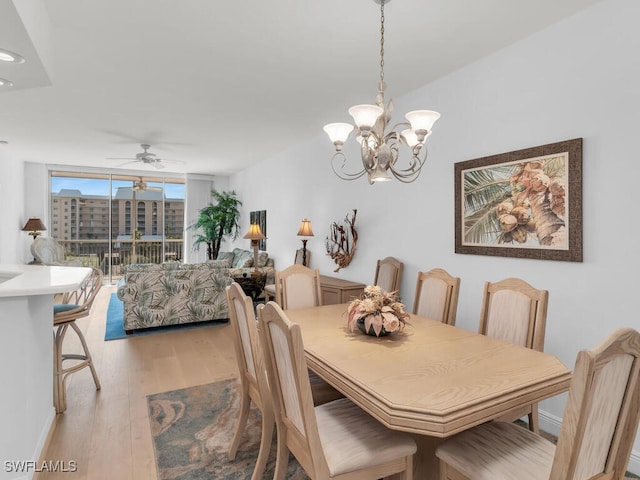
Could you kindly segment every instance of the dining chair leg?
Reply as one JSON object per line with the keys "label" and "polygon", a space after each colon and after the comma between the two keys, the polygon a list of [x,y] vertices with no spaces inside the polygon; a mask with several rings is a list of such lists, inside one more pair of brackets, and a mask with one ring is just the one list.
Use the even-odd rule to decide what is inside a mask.
{"label": "dining chair leg", "polygon": [[289,452],[286,443],[285,437],[286,429],[281,427],[277,424],[277,436],[278,440],[277,442],[276,465],[273,480],[285,480],[288,464],[289,456]]}
{"label": "dining chair leg", "polygon": [[251,479],[252,480],[261,480],[266,466],[271,448],[275,423],[273,413],[263,412],[262,419],[262,428],[259,452]]}
{"label": "dining chair leg", "polygon": [[233,438],[229,449],[228,456],[229,460],[234,460],[247,423],[251,402],[248,389],[243,383],[241,395],[240,413]]}

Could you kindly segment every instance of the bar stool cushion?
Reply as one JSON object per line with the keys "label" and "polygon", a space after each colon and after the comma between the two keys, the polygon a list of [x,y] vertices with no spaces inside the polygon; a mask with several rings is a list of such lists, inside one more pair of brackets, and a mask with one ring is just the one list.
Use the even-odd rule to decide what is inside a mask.
{"label": "bar stool cushion", "polygon": [[64,312],[66,312],[80,307],[76,304],[55,304],[54,307],[54,315]]}

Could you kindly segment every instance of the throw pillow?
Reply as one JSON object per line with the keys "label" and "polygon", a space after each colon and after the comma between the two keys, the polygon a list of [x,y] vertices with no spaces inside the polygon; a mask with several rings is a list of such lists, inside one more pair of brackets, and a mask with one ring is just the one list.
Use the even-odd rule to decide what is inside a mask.
{"label": "throw pillow", "polygon": [[239,252],[235,254],[234,259],[232,266],[234,268],[247,268],[253,266],[253,252],[248,251],[244,250],[240,250]]}

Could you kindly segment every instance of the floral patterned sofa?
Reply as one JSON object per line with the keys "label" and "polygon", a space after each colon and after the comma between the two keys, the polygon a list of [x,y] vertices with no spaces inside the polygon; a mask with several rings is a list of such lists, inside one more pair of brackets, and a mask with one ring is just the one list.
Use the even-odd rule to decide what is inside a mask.
{"label": "floral patterned sofa", "polygon": [[[220,252],[217,260],[194,264],[182,264],[178,262],[171,262],[163,264],[134,264],[126,266],[124,275],[117,285],[117,297],[124,302],[124,329],[128,334],[137,329],[214,320],[225,320],[229,317],[225,293],[226,286],[231,284],[234,278],[249,275],[253,270],[253,252],[236,248],[233,252]],[[265,251],[259,253],[257,270],[266,275],[267,283],[274,283],[275,270],[273,259],[269,259]],[[246,254],[250,252],[250,260]]]}
{"label": "floral patterned sofa", "polygon": [[225,288],[233,282],[229,268],[219,266],[214,263],[190,264],[169,263],[160,265],[156,264],[128,265],[125,270],[125,274],[118,284],[117,293],[119,299],[123,301],[124,309],[124,328],[127,333],[137,329],[214,320],[228,319],[228,308],[225,295]]}

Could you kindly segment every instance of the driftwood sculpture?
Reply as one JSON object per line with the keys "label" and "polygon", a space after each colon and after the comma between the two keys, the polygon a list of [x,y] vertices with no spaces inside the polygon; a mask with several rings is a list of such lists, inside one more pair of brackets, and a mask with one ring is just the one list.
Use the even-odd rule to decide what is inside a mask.
{"label": "driftwood sculpture", "polygon": [[357,209],[354,209],[351,218],[347,215],[345,216],[344,225],[334,222],[331,226],[331,236],[326,238],[325,242],[327,254],[331,257],[338,266],[333,272],[337,272],[342,268],[348,267],[355,253],[358,237],[355,225]]}

